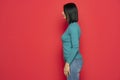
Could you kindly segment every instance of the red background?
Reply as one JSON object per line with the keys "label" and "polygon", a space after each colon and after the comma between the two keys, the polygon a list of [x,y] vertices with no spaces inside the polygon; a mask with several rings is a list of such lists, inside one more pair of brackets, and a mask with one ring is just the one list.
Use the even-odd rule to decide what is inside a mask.
{"label": "red background", "polygon": [[78,7],[79,11],[79,23],[81,27],[82,32],[80,42],[80,50],[83,56],[84,63],[81,72],[81,80],[120,80],[120,0],[0,0],[0,80],[66,80],[66,79],[63,73],[64,62],[63,60],[62,47],[61,36],[68,25],[64,19],[62,14],[63,8],[63,4],[70,2],[75,2]]}

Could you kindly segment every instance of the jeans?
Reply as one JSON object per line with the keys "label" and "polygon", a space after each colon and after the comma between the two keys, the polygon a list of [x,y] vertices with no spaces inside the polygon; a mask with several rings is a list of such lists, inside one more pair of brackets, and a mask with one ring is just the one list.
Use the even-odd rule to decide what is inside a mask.
{"label": "jeans", "polygon": [[82,58],[78,59],[74,59],[72,63],[70,65],[70,74],[67,78],[67,80],[79,80],[79,74],[81,70],[83,62]]}

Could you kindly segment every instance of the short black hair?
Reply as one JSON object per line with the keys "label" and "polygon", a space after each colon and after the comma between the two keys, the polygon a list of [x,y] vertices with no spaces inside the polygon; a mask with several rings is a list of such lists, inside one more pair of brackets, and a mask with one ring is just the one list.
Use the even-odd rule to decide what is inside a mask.
{"label": "short black hair", "polygon": [[78,22],[78,10],[76,5],[74,5],[76,4],[71,2],[69,3],[64,4],[63,9],[64,7],[64,12],[66,16],[66,18],[69,24],[73,22]]}

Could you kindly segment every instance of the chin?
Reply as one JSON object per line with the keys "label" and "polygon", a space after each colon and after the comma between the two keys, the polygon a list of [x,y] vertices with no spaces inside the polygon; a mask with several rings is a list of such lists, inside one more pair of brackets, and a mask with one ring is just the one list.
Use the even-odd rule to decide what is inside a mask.
{"label": "chin", "polygon": [[67,18],[63,16],[64,20],[65,19]]}

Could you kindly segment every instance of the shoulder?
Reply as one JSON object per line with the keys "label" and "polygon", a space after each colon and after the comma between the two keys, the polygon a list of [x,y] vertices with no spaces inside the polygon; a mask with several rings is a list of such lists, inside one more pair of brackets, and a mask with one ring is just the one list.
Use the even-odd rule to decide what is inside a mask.
{"label": "shoulder", "polygon": [[69,29],[68,27],[69,31],[74,31],[79,30],[79,26],[77,22],[76,22],[69,24]]}

